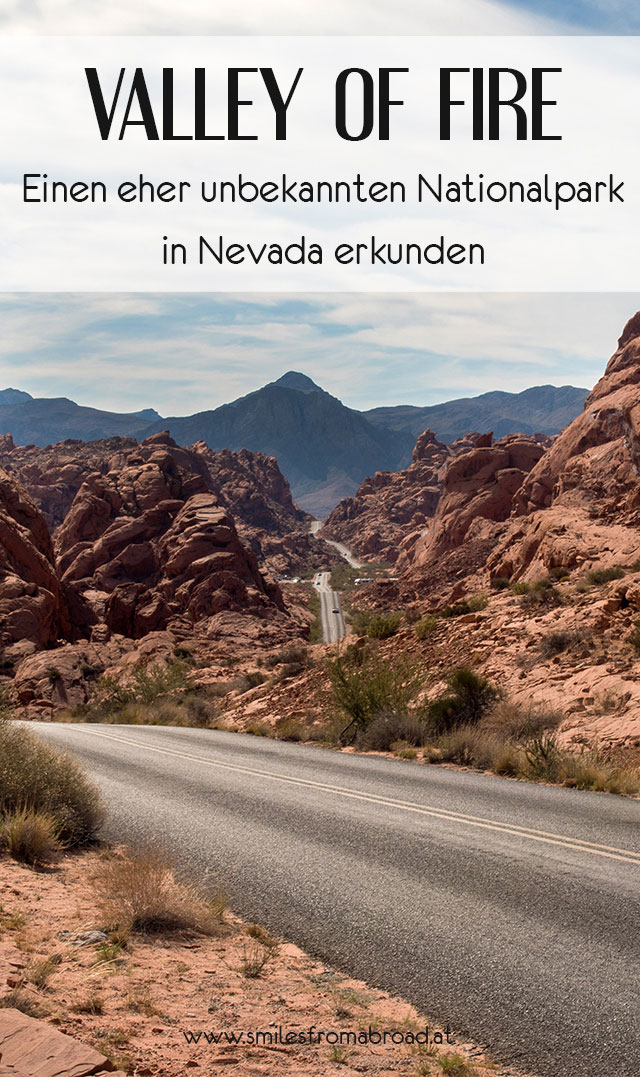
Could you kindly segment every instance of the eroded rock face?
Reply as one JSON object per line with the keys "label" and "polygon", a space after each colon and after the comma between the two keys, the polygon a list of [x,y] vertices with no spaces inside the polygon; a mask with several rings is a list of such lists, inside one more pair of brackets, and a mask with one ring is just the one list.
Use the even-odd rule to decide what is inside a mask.
{"label": "eroded rock face", "polygon": [[448,446],[438,441],[432,431],[426,430],[418,438],[409,467],[399,472],[378,472],[363,482],[354,497],[342,500],[325,521],[323,533],[348,545],[358,556],[376,558],[392,564],[405,552],[413,546],[436,510],[440,499],[444,474],[449,463],[472,445],[473,434]]}
{"label": "eroded rock face", "polygon": [[445,554],[461,546],[474,526],[477,532],[478,521],[501,522],[511,515],[513,497],[520,488],[526,475],[545,453],[544,446],[532,437],[521,435],[511,435],[492,444],[490,435],[478,438],[473,449],[462,453],[450,462],[443,479],[442,494],[434,520],[429,530],[415,546],[411,561],[416,570],[435,561]]}
{"label": "eroded rock face", "polygon": [[35,504],[23,488],[4,470],[0,468],[0,642],[6,657],[12,658],[12,645],[33,644],[38,647],[48,646],[62,635],[70,632],[67,604],[53,564],[53,551],[46,524]]}
{"label": "eroded rock face", "polygon": [[266,611],[271,607],[284,608],[279,590],[261,577],[254,554],[243,546],[232,520],[209,487],[208,470],[201,454],[178,448],[166,434],[158,434],[146,440],[129,455],[125,466],[119,471],[91,475],[81,487],[55,539],[58,567],[63,583],[84,599],[95,623],[104,622],[110,630],[135,639],[164,628],[175,618],[195,623],[224,609]]}
{"label": "eroded rock face", "polygon": [[[253,551],[265,571],[277,575],[296,574],[314,567],[321,551],[328,565],[334,559],[328,547],[322,549],[307,536],[311,517],[295,505],[289,487],[274,458],[257,452],[222,450],[214,453],[201,441],[190,449],[179,448],[166,433],[154,435],[139,445],[135,438],[115,437],[86,443],[71,439],[44,448],[33,445],[16,447],[10,435],[0,436],[0,462],[27,490],[41,511],[52,535],[64,525],[76,496],[86,482],[92,486],[96,499],[93,503],[85,497],[85,519],[72,521],[80,540],[94,540],[103,528],[98,520],[92,528],[94,511],[105,512],[104,494],[109,484],[102,486],[101,480],[128,470],[132,474],[129,488],[119,482],[118,498],[131,512],[161,499],[163,480],[153,468],[155,454],[164,449],[170,453],[178,475],[199,474],[206,489],[215,493],[221,505],[232,514],[242,542]],[[183,496],[170,481],[171,489],[164,492],[164,497]],[[131,469],[137,459],[139,474]],[[154,472],[159,483],[154,490]]]}

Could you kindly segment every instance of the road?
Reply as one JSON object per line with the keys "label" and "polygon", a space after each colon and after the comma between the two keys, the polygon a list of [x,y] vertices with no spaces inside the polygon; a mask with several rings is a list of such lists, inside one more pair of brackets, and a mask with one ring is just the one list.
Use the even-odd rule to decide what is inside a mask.
{"label": "road", "polygon": [[106,834],[113,839],[161,838],[194,872],[220,880],[238,912],[289,938],[330,965],[405,996],[429,1015],[451,1025],[457,1039],[482,1041],[498,1059],[544,1077],[636,1077],[640,1071],[640,802],[610,796],[527,784],[373,757],[362,757],[220,732],[169,728],[45,724],[35,727],[44,739],[77,751],[111,807]]}
{"label": "road", "polygon": [[346,636],[346,629],[344,617],[338,592],[333,590],[330,585],[330,572],[318,572],[314,578],[313,585],[316,589],[320,600],[320,614],[323,643],[335,643]]}
{"label": "road", "polygon": [[348,564],[355,568],[361,568],[363,563],[354,557],[350,550],[343,544],[329,539],[324,536],[320,536],[319,533],[323,525],[323,521],[315,520],[311,522],[310,530],[310,534],[316,537],[321,537],[323,541],[337,550]]}

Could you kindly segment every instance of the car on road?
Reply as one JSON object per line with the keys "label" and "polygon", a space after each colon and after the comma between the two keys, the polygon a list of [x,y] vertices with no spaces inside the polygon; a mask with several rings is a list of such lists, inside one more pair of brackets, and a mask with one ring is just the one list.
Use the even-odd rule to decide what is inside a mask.
{"label": "car on road", "polygon": [[334,614],[338,614],[338,616],[341,612],[342,611],[338,608],[333,608],[332,613]]}

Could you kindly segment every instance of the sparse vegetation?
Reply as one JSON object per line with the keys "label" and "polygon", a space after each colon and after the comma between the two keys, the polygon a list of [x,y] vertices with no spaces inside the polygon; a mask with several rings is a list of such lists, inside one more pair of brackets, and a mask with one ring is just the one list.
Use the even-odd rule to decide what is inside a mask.
{"label": "sparse vegetation", "polygon": [[491,588],[498,591],[505,590],[509,589],[511,585],[511,580],[507,577],[495,577],[491,579],[490,584]]}
{"label": "sparse vegetation", "polygon": [[424,615],[415,625],[415,633],[418,639],[422,641],[430,637],[438,625],[435,617],[431,615]]}
{"label": "sparse vegetation", "polygon": [[625,575],[625,567],[618,565],[607,568],[597,568],[592,570],[587,573],[587,579],[588,583],[595,586],[599,586],[612,581],[620,579]]}
{"label": "sparse vegetation", "polygon": [[359,636],[367,636],[373,639],[382,640],[393,637],[398,631],[402,622],[402,614],[397,611],[390,612],[363,610],[351,614],[351,623],[354,633]]}
{"label": "sparse vegetation", "polygon": [[261,941],[254,938],[242,948],[240,970],[246,978],[254,979],[262,976],[268,965],[272,963],[276,957],[278,948],[276,944],[266,945]]}
{"label": "sparse vegetation", "polygon": [[435,734],[447,733],[459,726],[477,724],[488,709],[499,698],[499,692],[492,684],[467,667],[460,667],[451,674],[447,682],[447,692],[435,699],[427,706],[426,721],[429,728]]}
{"label": "sparse vegetation", "polygon": [[477,594],[443,607],[439,611],[439,616],[446,619],[453,618],[467,614],[484,610],[488,604],[488,599],[486,595],[482,594]]}
{"label": "sparse vegetation", "polygon": [[635,652],[636,654],[640,654],[640,620],[636,620],[632,629],[627,638],[629,644]]}
{"label": "sparse vegetation", "polygon": [[220,931],[225,906],[219,894],[212,901],[193,883],[180,879],[170,858],[162,850],[148,846],[140,849],[126,849],[104,859],[93,878],[97,904],[106,918],[110,928],[117,931],[121,938],[132,932],[155,934],[179,933],[189,935],[198,934],[213,935]]}
{"label": "sparse vegetation", "polygon": [[16,849],[29,832],[29,841],[51,847],[52,840],[69,846],[79,844],[93,839],[102,820],[102,805],[97,791],[86,778],[79,764],[70,756],[45,743],[22,726],[0,723],[0,816],[11,821],[15,835]]}
{"label": "sparse vegetation", "polygon": [[53,816],[30,808],[23,807],[6,813],[0,828],[0,836],[6,844],[10,857],[34,867],[41,867],[52,862],[59,854],[62,847],[59,837],[59,825]]}
{"label": "sparse vegetation", "polygon": [[363,728],[359,731],[356,741],[357,747],[364,750],[379,751],[386,751],[393,750],[394,743],[402,742],[408,747],[414,748],[423,744],[425,737],[425,723],[418,715],[390,710],[380,712]]}
{"label": "sparse vegetation", "polygon": [[541,653],[544,658],[548,658],[556,656],[565,651],[584,644],[587,642],[586,637],[582,632],[563,630],[558,630],[546,633],[541,637],[539,645]]}
{"label": "sparse vegetation", "polygon": [[327,668],[331,685],[333,702],[349,721],[342,732],[341,739],[350,742],[378,715],[387,712],[405,712],[423,684],[423,673],[409,657],[396,658],[392,660],[380,654],[376,648],[351,646],[328,661]]}

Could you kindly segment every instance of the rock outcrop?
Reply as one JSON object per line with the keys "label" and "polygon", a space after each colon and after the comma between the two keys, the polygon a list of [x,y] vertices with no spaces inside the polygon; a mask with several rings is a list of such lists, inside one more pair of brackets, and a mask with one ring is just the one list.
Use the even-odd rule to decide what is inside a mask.
{"label": "rock outcrop", "polygon": [[412,548],[437,509],[447,466],[461,453],[471,447],[474,435],[468,435],[450,446],[438,441],[431,430],[425,430],[418,439],[413,451],[411,464],[404,470],[397,472],[377,472],[363,482],[354,496],[340,502],[323,524],[323,533],[349,546],[360,557],[378,559],[393,565],[403,553]]}
{"label": "rock outcrop", "polygon": [[23,650],[28,646],[46,647],[71,630],[66,600],[54,567],[53,549],[46,524],[36,505],[23,488],[4,470],[0,468],[0,642],[5,658],[10,660],[17,652],[14,645]]}

